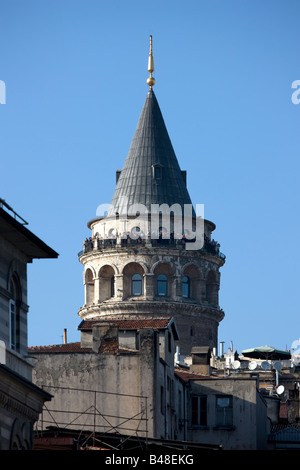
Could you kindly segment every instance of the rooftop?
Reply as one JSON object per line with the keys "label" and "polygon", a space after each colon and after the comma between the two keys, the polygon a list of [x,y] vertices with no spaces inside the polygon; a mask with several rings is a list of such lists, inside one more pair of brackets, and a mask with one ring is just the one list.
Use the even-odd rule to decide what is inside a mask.
{"label": "rooftop", "polygon": [[185,173],[181,171],[158,103],[152,88],[150,86],[129,151],[122,170],[119,175],[114,194],[111,203],[112,209],[107,215],[120,214],[128,214],[128,207],[137,204],[143,204],[150,213],[152,204],[166,204],[170,206],[178,203],[183,210],[185,204],[192,204],[185,182]]}
{"label": "rooftop", "polygon": [[30,231],[26,228],[27,222],[20,216],[2,199],[0,199],[0,226],[1,236],[25,253],[29,260],[43,258],[56,258],[59,256],[56,252]]}
{"label": "rooftop", "polygon": [[88,330],[92,329],[94,325],[101,324],[109,324],[113,325],[118,326],[119,329],[125,329],[127,330],[132,329],[136,330],[137,329],[150,328],[159,329],[163,329],[167,328],[169,324],[173,323],[172,317],[144,317],[125,319],[115,319],[110,317],[102,319],[103,318],[95,318],[88,320],[84,320],[79,324],[78,329],[81,330]]}

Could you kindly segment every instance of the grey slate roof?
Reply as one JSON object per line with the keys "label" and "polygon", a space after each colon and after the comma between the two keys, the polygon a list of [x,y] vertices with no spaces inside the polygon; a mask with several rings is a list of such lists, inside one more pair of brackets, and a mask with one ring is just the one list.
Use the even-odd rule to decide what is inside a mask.
{"label": "grey slate roof", "polygon": [[[170,206],[176,203],[181,205],[183,212],[183,205],[192,203],[186,187],[185,178],[180,168],[170,139],[164,121],[160,108],[155,95],[151,88],[147,95],[131,144],[128,154],[116,185],[115,191],[111,202],[114,212],[125,213],[125,208],[133,204],[144,204],[150,212],[151,204],[167,204]],[[158,166],[161,177],[158,179],[154,177],[154,166]],[[111,212],[107,215],[112,215]]]}

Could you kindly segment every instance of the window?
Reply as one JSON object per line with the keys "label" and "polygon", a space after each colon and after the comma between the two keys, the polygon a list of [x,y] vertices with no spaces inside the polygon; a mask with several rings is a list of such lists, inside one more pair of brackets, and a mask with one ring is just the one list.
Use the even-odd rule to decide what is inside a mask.
{"label": "window", "polygon": [[160,274],[157,278],[157,295],[160,296],[167,296],[167,276],[163,274]]}
{"label": "window", "polygon": [[15,350],[16,350],[16,307],[15,302],[14,300],[10,300],[9,305],[10,329],[10,347]]}
{"label": "window", "polygon": [[160,179],[161,177],[161,168],[157,166],[156,165],[154,172],[155,170],[155,179]]}
{"label": "window", "polygon": [[233,424],[233,415],[232,396],[220,395],[216,397],[216,425],[219,426],[232,426]]}
{"label": "window", "polygon": [[190,281],[188,276],[184,276],[182,279],[182,297],[187,298],[191,297],[190,296]]}
{"label": "window", "polygon": [[162,167],[158,164],[152,166],[153,172],[153,178],[157,180],[161,179],[162,175]]}
{"label": "window", "polygon": [[134,274],[132,277],[132,295],[135,296],[141,296],[142,294],[142,276],[139,274]]}
{"label": "window", "polygon": [[191,412],[192,414],[191,418],[192,422],[192,426],[206,426],[207,424],[207,396],[202,395],[204,396],[192,396],[192,408]]}

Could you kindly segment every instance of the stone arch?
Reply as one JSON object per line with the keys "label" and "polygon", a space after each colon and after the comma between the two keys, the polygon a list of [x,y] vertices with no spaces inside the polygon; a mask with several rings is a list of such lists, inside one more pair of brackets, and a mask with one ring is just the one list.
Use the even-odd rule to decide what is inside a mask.
{"label": "stone arch", "polygon": [[137,269],[143,276],[149,271],[147,266],[144,262],[136,261],[131,261],[124,266],[122,271],[124,275],[132,272]]}
{"label": "stone arch", "polygon": [[99,302],[104,301],[115,296],[115,276],[116,272],[114,267],[113,266],[109,264],[104,264],[99,270]]}
{"label": "stone arch", "polygon": [[148,271],[148,270],[145,264],[140,262],[133,261],[126,264],[123,269],[123,299],[136,295],[133,290],[134,282],[140,279],[141,285],[141,294],[138,295],[143,295],[144,293],[145,285],[144,287],[145,282],[144,281],[145,275]]}
{"label": "stone arch", "polygon": [[13,280],[14,278],[17,285],[18,292],[18,296],[21,303],[22,299],[22,292],[20,279],[18,273],[17,275],[18,269],[18,264],[16,259],[13,259],[10,263],[8,269],[6,283],[7,281],[7,290],[10,291],[10,285],[12,278]]}
{"label": "stone arch", "polygon": [[111,267],[114,272],[114,275],[118,275],[119,273],[119,268],[113,263],[106,263],[102,265],[101,265],[98,271],[98,276],[100,277],[101,274],[100,273],[103,268],[107,267]]}
{"label": "stone arch", "polygon": [[162,272],[165,274],[170,275],[174,275],[175,273],[175,268],[172,262],[167,261],[163,260],[160,260],[153,264],[150,271],[153,274],[157,274]]}
{"label": "stone arch", "polygon": [[90,278],[94,280],[97,276],[96,272],[93,266],[89,265],[87,266],[86,266],[83,275],[84,273],[84,283],[86,280],[86,275],[87,271],[90,271],[91,273],[91,277],[89,273],[89,276]]}
{"label": "stone arch", "polygon": [[89,267],[85,270],[84,275],[85,295],[85,305],[89,305],[94,303],[94,289],[95,281],[94,283],[95,274],[94,270],[90,267]]}
{"label": "stone arch", "polygon": [[213,270],[209,270],[206,277],[206,299],[208,303],[214,306],[218,306],[218,293],[219,289],[218,280],[218,274],[217,272]]}
{"label": "stone arch", "polygon": [[[183,267],[181,275],[182,275],[181,280],[182,297],[189,298],[198,302],[201,302],[205,293],[205,284],[202,278],[202,274],[199,267],[195,264],[189,263]],[[184,282],[186,277],[189,282]],[[185,286],[184,283],[188,285],[188,287]]]}
{"label": "stone arch", "polygon": [[203,272],[203,268],[194,262],[191,261],[183,265],[181,272],[182,276],[183,275],[189,272],[193,274],[193,277],[195,277],[195,275],[201,279],[204,279],[205,277],[205,276]]}

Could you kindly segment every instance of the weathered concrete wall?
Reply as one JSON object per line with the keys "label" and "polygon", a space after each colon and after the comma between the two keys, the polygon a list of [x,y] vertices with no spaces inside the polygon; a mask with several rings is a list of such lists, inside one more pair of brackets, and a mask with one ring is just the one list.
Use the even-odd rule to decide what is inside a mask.
{"label": "weathered concrete wall", "polygon": [[[141,436],[156,436],[155,425],[155,414],[159,405],[154,384],[158,374],[159,356],[158,346],[153,329],[143,329],[140,334],[138,351],[111,353],[84,352],[80,353],[47,353],[33,354],[36,358],[36,365],[33,379],[36,384],[50,392],[54,396],[49,407],[49,413],[44,412],[39,424],[40,428],[53,422],[53,417],[58,424],[80,429],[84,425],[93,428],[96,418],[96,429],[103,431],[112,431],[116,426],[118,431],[127,434],[138,432]],[[93,343],[96,350],[101,342],[96,342],[97,336]],[[159,388],[159,379],[156,384]]]}
{"label": "weathered concrete wall", "polygon": [[[266,448],[267,436],[267,409],[266,405],[262,400],[257,390],[257,386],[256,379],[237,379],[230,377],[222,379],[207,379],[200,381],[196,380],[191,382],[191,395],[202,395],[207,396],[207,426],[193,426],[190,422],[190,440],[195,441],[220,445],[221,444],[225,450],[254,450]],[[216,396],[232,396],[232,401],[233,407],[232,411],[233,421],[232,426],[217,426],[216,415]],[[188,416],[191,417],[191,408]]]}
{"label": "weathered concrete wall", "polygon": [[[146,400],[140,398],[140,378],[138,373],[139,367],[139,360],[138,355],[101,355],[93,353],[82,353],[78,354],[40,354],[38,358],[38,366],[34,369],[34,382],[54,395],[50,405],[51,416],[44,413],[43,422],[45,426],[47,420],[53,423],[52,416],[60,426],[65,426],[77,429],[87,425],[90,430],[94,425],[94,416],[96,420],[96,427],[98,431],[112,431],[114,426],[120,426],[119,431],[124,433],[128,429],[136,430],[140,422],[129,419],[135,416],[141,417],[140,413],[146,407]],[[120,424],[127,419],[130,420],[123,425]],[[39,426],[43,426],[40,420]]]}
{"label": "weathered concrete wall", "polygon": [[[46,426],[55,425],[77,429],[86,428],[90,430],[112,432],[116,429],[120,433],[171,439],[183,439],[185,435],[184,430],[184,385],[174,376],[174,357],[175,349],[174,332],[171,326],[165,329],[141,328],[138,332],[138,342],[135,343],[137,332],[120,330],[111,322],[96,323],[91,334],[83,334],[83,347],[92,347],[90,351],[62,353],[48,352],[38,352],[31,348],[29,353],[35,357],[34,383],[53,394],[53,399],[44,411],[38,423],[38,429],[45,429]],[[137,349],[124,349],[124,342],[130,346],[136,345]]]}

